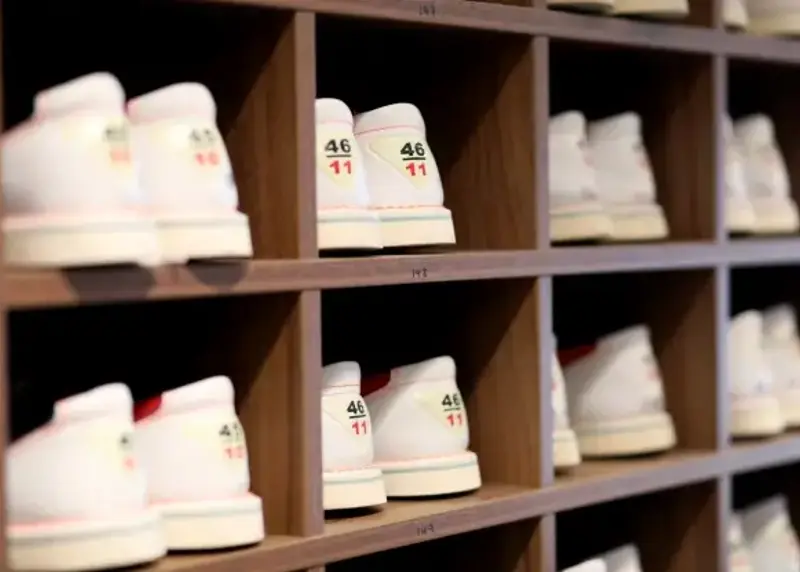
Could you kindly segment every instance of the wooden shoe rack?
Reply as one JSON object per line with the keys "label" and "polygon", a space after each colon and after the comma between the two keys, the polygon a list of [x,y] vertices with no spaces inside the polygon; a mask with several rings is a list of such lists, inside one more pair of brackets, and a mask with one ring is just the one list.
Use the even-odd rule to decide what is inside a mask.
{"label": "wooden shoe rack", "polygon": [[[110,70],[132,96],[176,81],[203,80],[218,100],[220,125],[234,164],[242,208],[250,217],[255,254],[253,261],[139,269],[115,268],[58,272],[0,268],[0,311],[5,312],[2,401],[12,431],[23,426],[33,407],[101,382],[124,380],[138,397],[217,373],[230,375],[237,387],[239,413],[248,437],[253,490],[264,499],[269,537],[259,546],[239,551],[168,557],[151,568],[158,571],[239,572],[449,570],[551,572],[624,542],[637,541],[646,572],[706,572],[727,570],[726,524],[735,499],[783,491],[800,508],[800,434],[741,444],[728,438],[726,326],[735,307],[799,299],[800,237],[733,239],[724,230],[722,114],[764,111],[773,116],[796,194],[800,199],[800,43],[726,31],[721,23],[722,0],[691,0],[691,16],[683,22],[655,23],[551,11],[544,0],[465,2],[442,0],[249,0],[74,2],[7,2],[2,6],[4,122],[9,128],[28,116],[34,92],[84,73]],[[444,354],[453,355],[470,417],[471,447],[478,453],[485,485],[475,494],[448,499],[390,503],[381,511],[325,517],[321,502],[320,392],[322,363],[354,358],[370,368],[389,367]],[[356,111],[407,100],[421,108],[456,226],[457,248],[323,258],[316,249],[314,101],[317,96],[341,98]],[[649,324],[680,446],[662,456],[614,461],[587,461],[567,476],[553,474],[550,331],[592,334],[635,320]],[[548,222],[547,127],[551,113],[576,108],[596,116],[631,109],[639,111],[671,237],[665,244],[550,246]]]}

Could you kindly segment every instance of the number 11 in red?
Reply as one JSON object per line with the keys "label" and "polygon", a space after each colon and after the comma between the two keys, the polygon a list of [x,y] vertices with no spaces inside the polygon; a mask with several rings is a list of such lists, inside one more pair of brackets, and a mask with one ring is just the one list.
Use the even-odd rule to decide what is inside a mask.
{"label": "number 11 in red", "polygon": [[451,426],[459,426],[463,425],[463,417],[461,413],[454,413],[456,414],[450,413],[446,418]]}
{"label": "number 11 in red", "polygon": [[408,163],[405,168],[409,173],[412,177],[417,176],[425,176],[427,175],[425,163]]}
{"label": "number 11 in red", "polygon": [[368,430],[368,426],[366,421],[354,421],[351,425],[356,435],[362,435],[367,434]]}
{"label": "number 11 in red", "polygon": [[343,174],[341,173],[351,174],[352,172],[351,161],[349,160],[340,162],[339,160],[333,160],[329,165],[336,175]]}

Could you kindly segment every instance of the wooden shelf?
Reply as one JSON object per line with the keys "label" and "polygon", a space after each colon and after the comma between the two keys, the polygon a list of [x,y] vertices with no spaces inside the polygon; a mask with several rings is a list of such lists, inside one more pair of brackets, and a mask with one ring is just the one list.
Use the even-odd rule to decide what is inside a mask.
{"label": "wooden shelf", "polygon": [[162,267],[154,269],[106,268],[59,271],[11,270],[6,273],[6,305],[13,310],[101,303],[116,303],[169,299],[248,295],[278,292],[407,284],[619,272],[636,272],[709,268],[719,265],[748,266],[780,265],[800,261],[800,238],[762,240],[750,239],[735,240],[726,245],[695,243],[672,243],[644,245],[598,246],[553,248],[542,251],[494,251],[293,260],[272,260]]}
{"label": "wooden shelf", "polygon": [[762,441],[742,442],[738,441],[734,443],[728,453],[730,461],[729,470],[734,473],[741,473],[755,471],[773,467],[791,464],[800,461],[800,434],[796,432],[791,432],[775,438]]}
{"label": "wooden shelf", "polygon": [[746,472],[800,461],[800,435],[788,434],[775,439],[736,445],[726,453],[679,451],[653,457],[610,461],[588,460],[568,474],[558,476],[553,485],[537,491],[508,485],[486,484],[476,494],[431,501],[391,502],[382,509],[327,521],[322,535],[302,538],[273,536],[259,547],[207,556],[171,556],[151,569],[155,572],[194,570],[205,572],[256,572],[260,570],[283,572],[351,558],[485,528],[612,501],[619,499],[682,487],[722,477],[731,472]]}
{"label": "wooden shelf", "polygon": [[214,0],[220,4],[232,3],[283,9],[306,10],[323,14],[406,22],[425,25],[505,32],[515,34],[540,35],[563,40],[679,52],[722,55],[741,59],[767,61],[774,63],[800,64],[800,43],[781,39],[754,37],[750,35],[672,23],[641,22],[619,18],[602,17],[482,2],[427,0],[381,0],[366,2],[359,0]]}
{"label": "wooden shelf", "polygon": [[712,479],[724,473],[724,461],[722,457],[713,453],[676,451],[666,455],[651,458],[604,461],[588,460],[580,465],[573,473],[557,477],[554,488],[564,495],[557,510],[562,511],[611,501],[616,499],[649,493],[683,486]]}

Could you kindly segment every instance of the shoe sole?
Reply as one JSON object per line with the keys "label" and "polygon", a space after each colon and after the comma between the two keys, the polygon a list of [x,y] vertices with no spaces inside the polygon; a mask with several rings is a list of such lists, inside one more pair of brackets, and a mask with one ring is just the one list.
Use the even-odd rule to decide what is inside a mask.
{"label": "shoe sole", "polygon": [[238,498],[219,500],[176,503],[166,503],[155,505],[163,516],[167,548],[172,551],[195,550],[210,550],[250,545],[260,542],[265,536],[261,498],[249,493]]}
{"label": "shoe sole", "polygon": [[10,217],[3,221],[4,243],[4,255],[6,263],[12,265],[43,268],[48,267],[69,268],[121,264],[137,264],[146,266],[158,263],[158,246],[155,228],[152,222],[128,216],[119,216],[100,219],[79,217],[60,218],[20,217]]}
{"label": "shoe sole", "polygon": [[160,516],[156,510],[148,510],[139,517],[115,521],[90,521],[49,524],[45,523],[22,526],[10,525],[8,535],[8,561],[10,569],[32,571],[88,571],[131,566],[154,561],[166,555],[166,548],[163,524]]}
{"label": "shoe sole", "polygon": [[375,209],[380,221],[381,237],[381,242],[384,247],[394,247],[455,244],[456,240],[451,212],[443,207],[417,207],[409,208]]}
{"label": "shoe sole", "polygon": [[422,459],[404,462],[382,463],[377,464],[383,473],[387,497],[419,497],[452,494],[475,490],[481,487],[481,477],[476,454],[468,451],[462,454],[438,458]]}
{"label": "shoe sole", "polygon": [[378,468],[368,468],[366,469],[324,472],[323,477],[323,504],[324,510],[338,510],[384,505],[387,501],[382,472]]}
{"label": "shoe sole", "polygon": [[731,435],[736,438],[767,437],[780,434],[787,428],[782,414],[780,401],[772,395],[766,396],[757,396],[737,399],[732,405],[731,424]]}
{"label": "shoe sole", "polygon": [[756,234],[763,234],[767,235],[776,234],[789,234],[797,232],[800,228],[800,218],[796,204],[789,198],[782,199],[755,199],[751,200],[755,214],[755,224],[753,232]]}
{"label": "shoe sole", "polygon": [[639,205],[604,205],[612,220],[612,228],[610,240],[619,242],[660,240],[668,237],[668,225],[661,206],[656,204],[643,204]]}
{"label": "shoe sole", "polygon": [[550,209],[550,236],[552,242],[566,242],[607,239],[611,237],[613,228],[612,221],[599,202],[582,202],[574,204],[557,206]]}
{"label": "shoe sole", "polygon": [[197,216],[163,217],[156,218],[156,226],[162,261],[166,263],[184,263],[190,260],[251,258],[253,254],[253,250],[248,220],[243,213],[227,213],[220,216]]}
{"label": "shoe sole", "polygon": [[578,439],[580,453],[585,457],[608,457],[638,455],[665,451],[675,447],[676,439],[673,422],[668,413],[657,413],[648,415],[584,425],[574,427]]}
{"label": "shoe sole", "polygon": [[554,431],[553,456],[553,462],[556,469],[567,469],[579,465],[581,461],[581,457],[577,438],[574,432],[570,429],[561,429]]}
{"label": "shoe sole", "polygon": [[377,215],[366,209],[331,209],[318,212],[318,249],[323,250],[346,249],[380,249],[383,245],[381,237],[381,226]]}
{"label": "shoe sole", "polygon": [[728,232],[733,233],[749,234],[755,232],[756,228],[756,215],[752,204],[747,199],[729,199],[726,200],[726,217],[725,221]]}

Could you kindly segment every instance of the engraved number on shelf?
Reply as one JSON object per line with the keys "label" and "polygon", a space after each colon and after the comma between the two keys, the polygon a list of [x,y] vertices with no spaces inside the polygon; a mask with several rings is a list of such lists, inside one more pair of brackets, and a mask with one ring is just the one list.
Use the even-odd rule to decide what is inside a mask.
{"label": "engraved number on shelf", "polygon": [[369,431],[369,419],[366,407],[362,399],[350,401],[347,407],[348,418],[351,422],[350,427],[356,435],[366,435]]}
{"label": "engraved number on shelf", "polygon": [[435,527],[433,522],[427,522],[425,523],[418,523],[416,526],[416,536],[427,536],[435,534]]}
{"label": "engraved number on shelf", "polygon": [[223,444],[223,450],[226,458],[231,459],[244,459],[246,456],[246,448],[244,432],[238,420],[223,424],[219,431],[219,435]]}
{"label": "engraved number on shelf", "polygon": [[417,279],[426,279],[428,276],[428,270],[425,266],[421,268],[412,268],[412,278]]}
{"label": "engraved number on shelf", "polygon": [[419,7],[419,15],[424,16],[436,16],[436,7],[435,2],[423,2]]}

